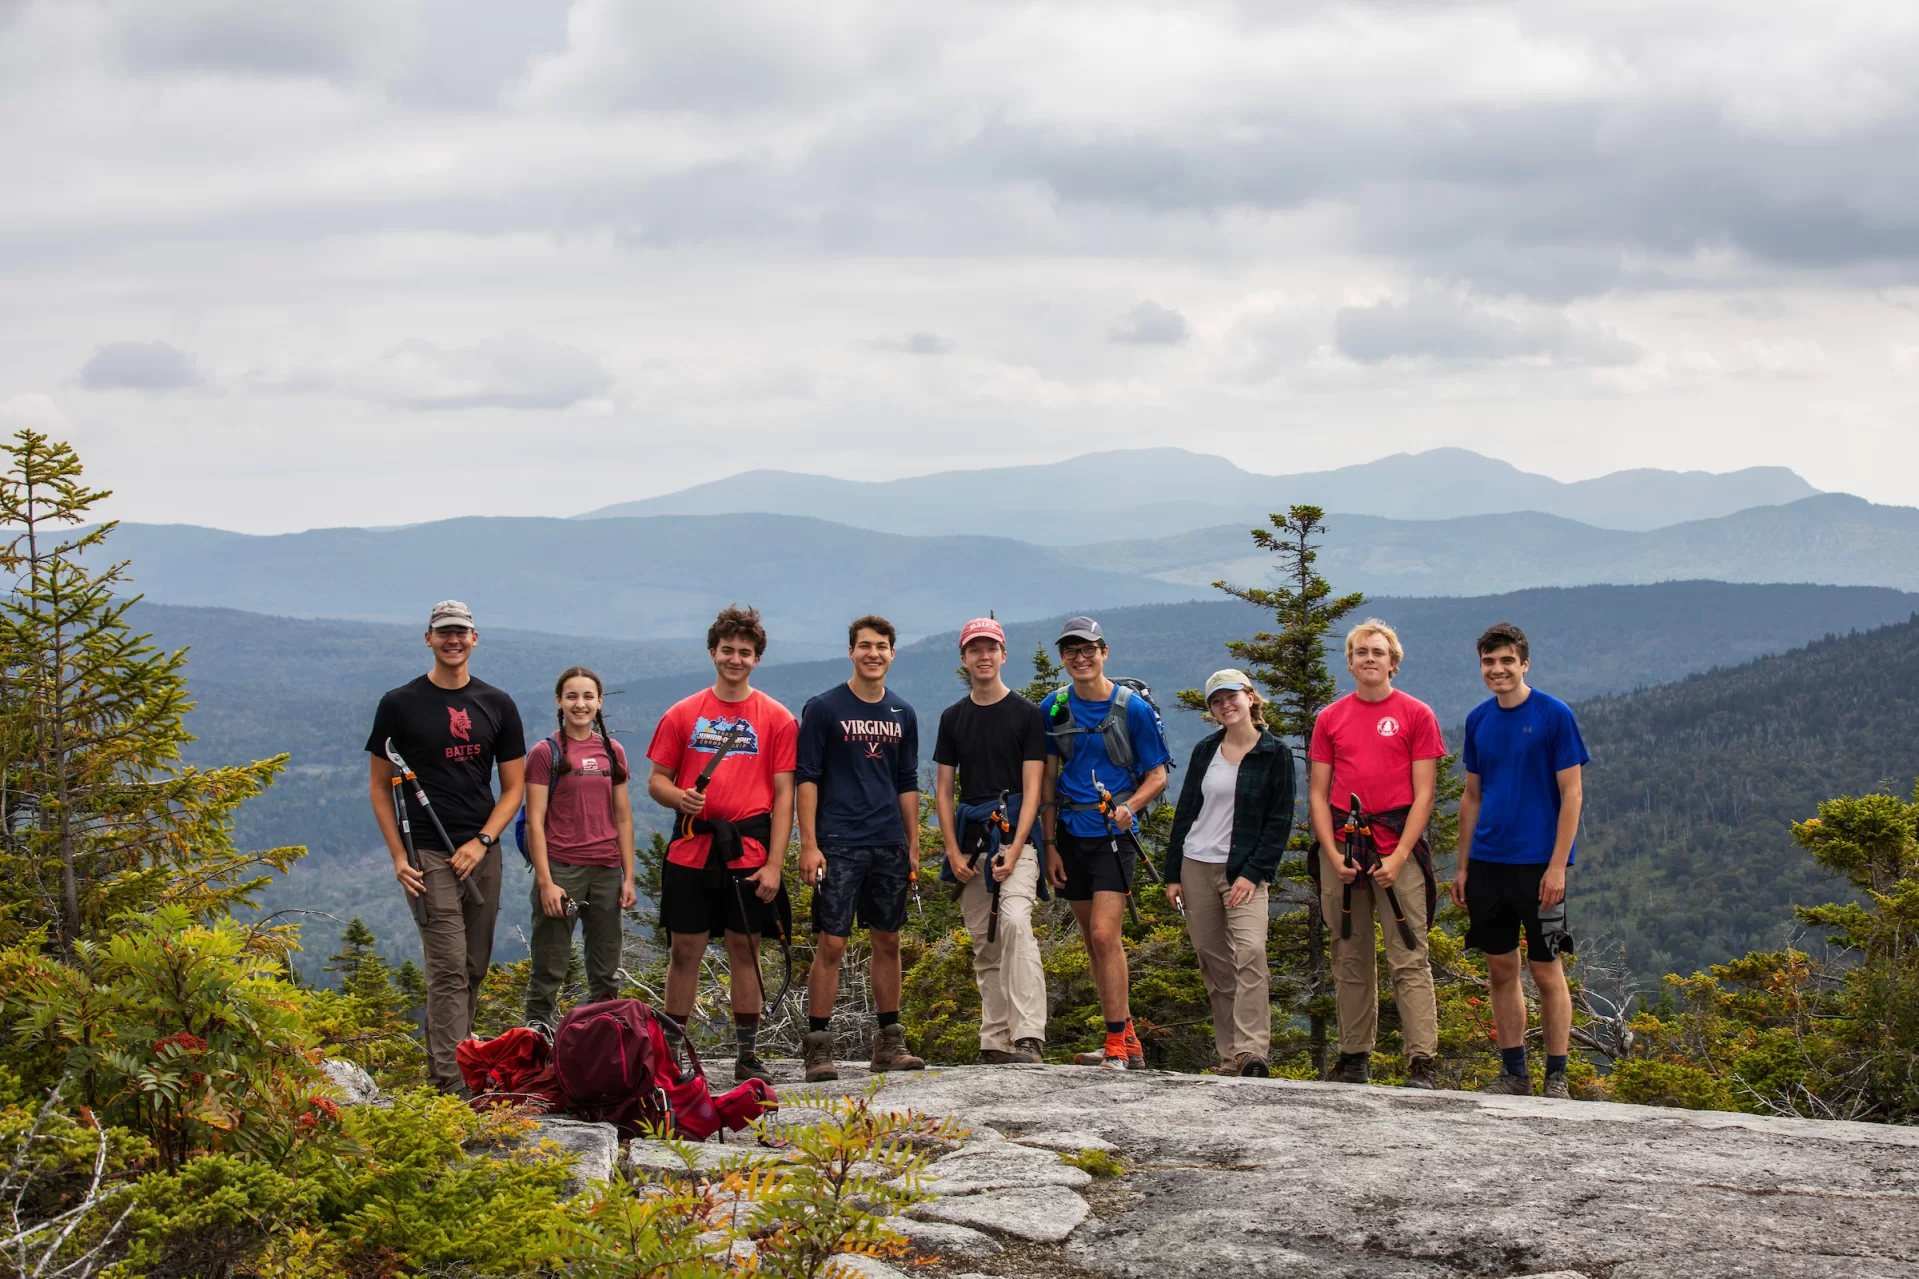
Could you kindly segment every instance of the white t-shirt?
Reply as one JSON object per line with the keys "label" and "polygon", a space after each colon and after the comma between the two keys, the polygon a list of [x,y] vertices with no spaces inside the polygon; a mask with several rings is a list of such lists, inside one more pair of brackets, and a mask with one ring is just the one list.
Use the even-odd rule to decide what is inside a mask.
{"label": "white t-shirt", "polygon": [[1223,749],[1215,754],[1202,779],[1201,787],[1202,807],[1187,835],[1183,851],[1183,857],[1202,862],[1222,864],[1229,860],[1236,799],[1236,782],[1240,764],[1226,760]]}

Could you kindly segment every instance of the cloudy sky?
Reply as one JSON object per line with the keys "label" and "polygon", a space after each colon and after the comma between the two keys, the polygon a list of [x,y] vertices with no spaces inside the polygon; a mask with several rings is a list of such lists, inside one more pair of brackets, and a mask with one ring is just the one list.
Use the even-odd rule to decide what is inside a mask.
{"label": "cloudy sky", "polygon": [[1626,467],[1792,466],[1818,486],[1919,505],[1919,8],[1906,0],[1555,0],[1521,5],[1385,0],[1374,3],[652,3],[618,0],[0,0],[0,424],[42,426],[76,442],[119,516],[267,531],[478,514],[565,514],[763,465],[872,478],[1167,443],[1224,454],[1254,471],[1316,469],[1401,451],[1460,444],[1566,480]]}

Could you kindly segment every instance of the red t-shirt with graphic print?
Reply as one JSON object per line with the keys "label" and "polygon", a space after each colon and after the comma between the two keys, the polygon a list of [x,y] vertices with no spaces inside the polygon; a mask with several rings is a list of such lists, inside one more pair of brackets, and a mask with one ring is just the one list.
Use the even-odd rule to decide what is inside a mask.
{"label": "red t-shirt with graphic print", "polygon": [[[603,742],[596,734],[585,741],[564,737],[569,771],[561,775],[556,786],[552,780],[551,738],[538,742],[526,755],[525,784],[549,787],[544,827],[548,860],[580,866],[621,866],[622,860],[618,842],[612,760]],[[615,741],[611,746],[623,768],[627,766],[624,749]]]}
{"label": "red t-shirt with graphic print", "polygon": [[[743,722],[747,730],[718,764],[706,791],[705,815],[736,821],[772,811],[775,774],[796,770],[796,718],[778,701],[754,689],[741,703],[724,702],[709,687],[675,704],[662,717],[647,753],[649,760],[671,771],[677,786],[690,788],[728,733]],[[668,848],[669,863],[696,868],[704,866],[711,840],[710,834],[673,839]],[[767,849],[758,840],[743,839],[743,856],[729,864],[734,869],[755,869],[767,863]]]}
{"label": "red t-shirt with graphic print", "polygon": [[[1442,758],[1446,753],[1436,715],[1426,704],[1396,689],[1379,702],[1368,702],[1351,693],[1323,708],[1316,719],[1309,754],[1311,760],[1333,766],[1329,798],[1333,806],[1344,810],[1355,792],[1368,812],[1382,812],[1411,804],[1413,797],[1411,764],[1415,761]],[[1382,855],[1390,854],[1397,846],[1397,835],[1381,827],[1375,828],[1375,844]]]}

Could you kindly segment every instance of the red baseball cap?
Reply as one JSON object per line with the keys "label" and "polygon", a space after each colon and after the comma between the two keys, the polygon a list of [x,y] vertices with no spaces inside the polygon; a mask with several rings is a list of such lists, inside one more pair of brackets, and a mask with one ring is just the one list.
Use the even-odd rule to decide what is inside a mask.
{"label": "red baseball cap", "polygon": [[997,640],[1004,649],[1006,642],[1004,631],[997,621],[989,617],[974,619],[965,624],[960,633],[959,644],[962,650],[971,639],[985,636]]}

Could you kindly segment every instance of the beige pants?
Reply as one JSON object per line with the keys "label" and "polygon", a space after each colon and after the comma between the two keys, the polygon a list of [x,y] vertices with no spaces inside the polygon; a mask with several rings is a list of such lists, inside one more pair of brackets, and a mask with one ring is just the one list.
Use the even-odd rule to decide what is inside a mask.
{"label": "beige pants", "polygon": [[1042,963],[1031,920],[1039,877],[1039,853],[1028,846],[1000,889],[999,916],[995,942],[986,942],[991,906],[985,872],[963,885],[960,901],[965,923],[972,939],[975,972],[982,1004],[980,1043],[981,1051],[1011,1051],[1016,1040],[1028,1038],[1044,1041],[1047,1013],[1047,999]]}
{"label": "beige pants", "polygon": [[1329,930],[1341,1053],[1371,1053],[1375,1046],[1378,1017],[1375,916],[1385,939],[1387,961],[1407,1055],[1437,1057],[1438,1043],[1435,989],[1428,954],[1423,877],[1416,862],[1409,859],[1393,887],[1417,945],[1407,950],[1383,889],[1356,879],[1351,900],[1351,938],[1341,941],[1343,883],[1322,857],[1320,868],[1322,910]]}
{"label": "beige pants", "polygon": [[1271,1056],[1272,1020],[1267,947],[1269,916],[1269,888],[1261,884],[1246,903],[1230,909],[1226,904],[1230,888],[1225,864],[1182,859],[1180,876],[1187,929],[1197,955],[1203,982],[1210,997],[1217,1051],[1222,1064],[1234,1063],[1246,1053],[1265,1061]]}
{"label": "beige pants", "polygon": [[502,879],[502,854],[497,845],[487,852],[468,877],[478,882],[483,900],[478,906],[466,900],[446,854],[420,849],[429,913],[428,924],[420,929],[427,992],[426,1033],[430,1082],[447,1090],[463,1084],[456,1057],[456,1046],[471,1030],[483,982],[488,970]]}

